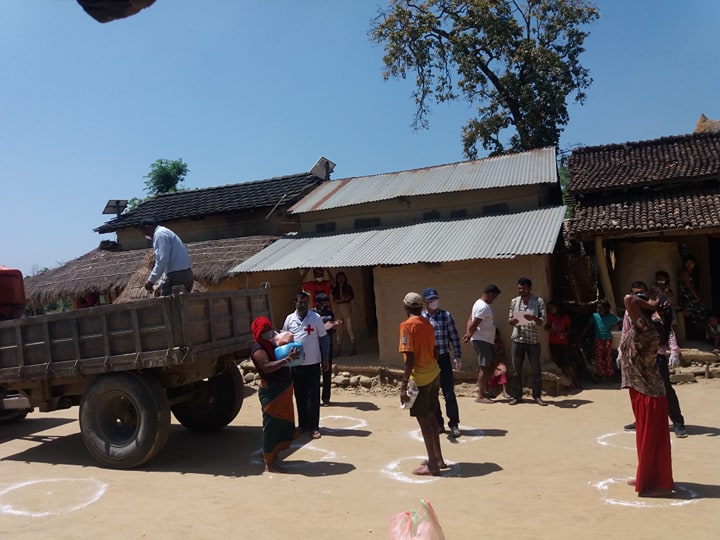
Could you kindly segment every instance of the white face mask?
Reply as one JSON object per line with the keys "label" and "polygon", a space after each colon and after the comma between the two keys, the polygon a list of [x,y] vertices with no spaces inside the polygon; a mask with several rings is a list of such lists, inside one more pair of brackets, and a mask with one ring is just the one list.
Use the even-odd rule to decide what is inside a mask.
{"label": "white face mask", "polygon": [[267,330],[261,334],[261,338],[265,340],[270,341],[274,335],[274,331],[272,330]]}
{"label": "white face mask", "polygon": [[434,310],[438,308],[439,306],[439,299],[434,299],[428,302],[428,308]]}

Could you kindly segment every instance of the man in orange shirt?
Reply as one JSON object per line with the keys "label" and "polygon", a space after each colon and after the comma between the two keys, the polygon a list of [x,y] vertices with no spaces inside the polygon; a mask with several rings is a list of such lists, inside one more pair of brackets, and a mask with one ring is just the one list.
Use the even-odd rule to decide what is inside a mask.
{"label": "man in orange shirt", "polygon": [[413,474],[439,476],[441,469],[447,468],[442,455],[439,437],[439,430],[436,418],[436,412],[439,407],[440,370],[435,355],[435,338],[433,325],[421,315],[424,299],[416,292],[408,292],[403,301],[407,319],[401,323],[399,329],[400,339],[399,350],[403,355],[405,365],[400,398],[402,404],[410,400],[406,389],[411,378],[418,387],[418,395],[410,410],[410,415],[417,418],[429,458],[413,471]]}

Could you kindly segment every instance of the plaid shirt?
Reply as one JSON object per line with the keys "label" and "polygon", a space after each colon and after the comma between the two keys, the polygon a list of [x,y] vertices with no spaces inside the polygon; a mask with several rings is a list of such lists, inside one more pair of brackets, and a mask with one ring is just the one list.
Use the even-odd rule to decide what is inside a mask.
{"label": "plaid shirt", "polygon": [[520,343],[535,344],[539,343],[540,339],[538,330],[543,327],[546,320],[546,314],[545,305],[543,299],[531,294],[526,305],[524,304],[520,296],[514,298],[511,302],[509,313],[509,319],[513,319],[514,311],[528,311],[532,313],[542,321],[539,323],[532,321],[524,325],[515,325],[512,332],[511,339],[516,342]]}
{"label": "plaid shirt", "polygon": [[461,343],[454,319],[448,311],[441,309],[437,309],[434,314],[430,314],[427,310],[423,310],[422,314],[433,326],[435,333],[435,351],[437,356],[450,352],[450,347],[451,343],[455,354],[454,358],[461,359]]}

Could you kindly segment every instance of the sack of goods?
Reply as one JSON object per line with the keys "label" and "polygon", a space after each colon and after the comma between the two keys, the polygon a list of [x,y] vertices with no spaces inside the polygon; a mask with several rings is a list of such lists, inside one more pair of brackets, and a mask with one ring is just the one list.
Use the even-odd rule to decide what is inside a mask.
{"label": "sack of goods", "polygon": [[276,347],[274,352],[276,360],[282,360],[288,356],[292,348],[297,348],[299,352],[298,356],[294,359],[287,363],[288,366],[295,366],[299,365],[303,362],[304,358],[303,345],[298,342],[292,342]]}

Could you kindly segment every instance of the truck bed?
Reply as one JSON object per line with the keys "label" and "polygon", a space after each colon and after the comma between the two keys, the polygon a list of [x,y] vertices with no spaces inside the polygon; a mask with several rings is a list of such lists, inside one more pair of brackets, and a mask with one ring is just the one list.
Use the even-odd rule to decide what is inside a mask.
{"label": "truck bed", "polygon": [[253,318],[262,315],[270,317],[270,299],[266,289],[183,294],[32,317],[0,322],[0,384],[8,388],[29,380],[49,380],[98,374],[106,372],[179,366],[249,349],[252,339],[250,328]]}

